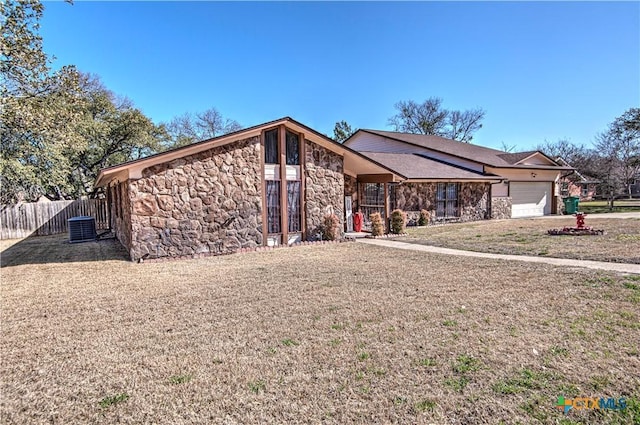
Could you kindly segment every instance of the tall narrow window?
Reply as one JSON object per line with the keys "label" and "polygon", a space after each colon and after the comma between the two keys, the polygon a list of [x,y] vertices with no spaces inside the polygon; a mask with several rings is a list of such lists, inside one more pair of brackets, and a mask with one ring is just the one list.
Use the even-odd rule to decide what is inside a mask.
{"label": "tall narrow window", "polygon": [[384,185],[381,183],[364,183],[363,196],[364,194],[363,204],[367,205],[376,206],[384,206]]}
{"label": "tall narrow window", "polygon": [[286,165],[300,165],[300,149],[299,136],[296,134],[286,130]]}
{"label": "tall narrow window", "polygon": [[301,155],[303,136],[281,126],[264,132],[264,171],[266,202],[266,231],[268,235],[267,243],[286,244],[300,240],[303,227],[302,195],[303,189]]}
{"label": "tall narrow window", "polygon": [[265,134],[265,164],[279,164],[278,134],[278,128],[273,130],[267,131],[263,134]]}
{"label": "tall narrow window", "polygon": [[454,183],[438,183],[436,195],[436,216],[442,218],[458,217],[458,184]]}
{"label": "tall narrow window", "polygon": [[288,225],[288,232],[301,232],[301,224],[300,195],[301,181],[287,181],[287,197],[288,195],[287,203]]}
{"label": "tall narrow window", "polygon": [[364,214],[364,223],[366,229],[370,224],[370,216],[372,213],[379,212],[383,218],[384,217],[385,211],[384,183],[364,183],[364,186],[362,190],[362,201],[360,205],[361,212]]}
{"label": "tall narrow window", "polygon": [[286,185],[287,197],[287,212],[288,232],[292,233],[301,231],[301,212],[300,208],[301,200],[301,188],[299,164],[300,164],[300,144],[299,135],[286,130],[285,149],[286,153],[287,177]]}
{"label": "tall narrow window", "polygon": [[274,180],[268,180],[266,183],[266,192],[267,214],[267,223],[268,233],[281,233],[280,188],[280,181]]}

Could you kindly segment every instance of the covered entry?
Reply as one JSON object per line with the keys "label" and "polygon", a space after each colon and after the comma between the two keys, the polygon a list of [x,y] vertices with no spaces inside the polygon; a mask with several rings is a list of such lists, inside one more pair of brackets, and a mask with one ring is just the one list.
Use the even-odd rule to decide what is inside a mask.
{"label": "covered entry", "polygon": [[551,209],[552,187],[552,182],[510,182],[509,194],[512,199],[512,218],[541,216],[551,214]]}

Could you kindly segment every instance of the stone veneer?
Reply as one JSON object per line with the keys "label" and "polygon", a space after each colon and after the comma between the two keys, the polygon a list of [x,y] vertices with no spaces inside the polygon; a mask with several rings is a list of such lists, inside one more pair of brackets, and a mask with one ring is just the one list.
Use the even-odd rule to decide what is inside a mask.
{"label": "stone veneer", "polygon": [[307,240],[316,240],[324,216],[332,213],[337,215],[340,220],[342,230],[344,218],[344,194],[345,182],[343,170],[343,158],[339,155],[305,139],[305,198],[306,230]]}
{"label": "stone veneer", "polygon": [[565,212],[564,204],[564,200],[562,196],[556,196],[555,199],[556,203],[555,204],[556,208],[554,214],[561,215],[563,215]]}
{"label": "stone veneer", "polygon": [[141,179],[130,182],[129,189],[131,220],[131,243],[129,247],[131,259],[187,256],[195,254],[222,254],[235,252],[242,248],[253,248],[262,244],[262,200],[261,153],[259,137],[253,137],[191,155],[145,169]]}
{"label": "stone veneer", "polygon": [[473,221],[489,219],[490,193],[490,183],[477,183],[465,182],[460,184],[459,200],[460,218],[461,221]]}
{"label": "stone veneer", "polygon": [[358,204],[358,198],[357,181],[356,177],[353,177],[349,175],[345,174],[344,177],[344,196],[352,196],[352,204],[355,209]]}
{"label": "stone veneer", "polygon": [[395,185],[396,201],[395,207],[405,211],[435,210],[436,195],[437,183],[403,183]]}
{"label": "stone veneer", "polygon": [[[412,212],[410,219],[412,224],[419,218],[419,211],[423,209],[431,211],[434,211],[436,207],[436,201],[437,183],[403,183],[396,185],[396,203],[395,207],[407,211]],[[470,221],[481,220],[489,218],[489,193],[490,187],[489,183],[477,183],[465,182],[459,184],[459,221]]]}
{"label": "stone veneer", "polygon": [[111,200],[110,207],[111,227],[114,231],[116,237],[129,252],[131,248],[131,200],[129,196],[129,182],[125,181],[109,187]]}
{"label": "stone veneer", "polygon": [[491,219],[506,219],[511,218],[512,208],[512,197],[491,197]]}

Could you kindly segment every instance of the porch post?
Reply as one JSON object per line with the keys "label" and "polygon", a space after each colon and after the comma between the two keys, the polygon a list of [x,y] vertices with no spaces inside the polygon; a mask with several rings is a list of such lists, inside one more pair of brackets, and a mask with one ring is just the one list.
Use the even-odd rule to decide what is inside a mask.
{"label": "porch post", "polygon": [[385,221],[384,219],[385,227],[385,233],[389,233],[389,224],[390,210],[389,212],[390,204],[389,191],[388,184],[386,181],[384,184],[384,211]]}

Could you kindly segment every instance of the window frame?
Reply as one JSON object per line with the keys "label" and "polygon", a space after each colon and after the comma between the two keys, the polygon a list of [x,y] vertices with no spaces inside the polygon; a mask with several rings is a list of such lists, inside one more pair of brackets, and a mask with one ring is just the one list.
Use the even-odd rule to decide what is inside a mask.
{"label": "window frame", "polygon": [[[268,235],[282,234],[282,222],[281,199],[281,182],[278,180],[265,180],[265,191],[266,203],[265,207],[267,216],[267,221],[266,223]],[[270,196],[273,192],[271,191],[275,189],[275,203],[270,202]]]}
{"label": "window frame", "polygon": [[[279,237],[280,244],[289,244],[289,236],[299,234],[300,238],[304,238],[305,215],[304,208],[304,174],[303,170],[305,137],[303,133],[299,133],[282,125],[263,130],[262,135],[262,143],[265,149],[262,155],[263,171],[263,201],[266,209],[263,215],[263,235],[264,244],[267,244],[269,239],[275,236]],[[267,137],[272,137],[273,133],[277,135],[276,146],[278,154],[277,163],[266,161],[274,159],[272,151],[268,159],[266,146]],[[274,212],[276,206],[270,205],[269,200],[270,191],[268,186],[277,184],[267,182],[278,182],[279,213]],[[293,135],[297,140],[297,149],[295,153],[291,151]],[[273,224],[273,220],[278,220],[278,225]]]}
{"label": "window frame", "polygon": [[[459,198],[460,194],[460,184],[455,182],[445,182],[443,183],[437,183],[436,190],[436,218],[442,219],[459,218],[460,216]],[[454,188],[454,195],[451,194],[450,188]],[[448,214],[450,210],[454,211],[453,215]],[[444,193],[444,197],[440,197],[442,193]],[[451,203],[454,206],[450,207]]]}
{"label": "window frame", "polygon": [[[277,127],[273,129],[265,130],[264,133],[264,148],[265,150],[263,158],[265,164],[269,164],[278,165],[280,164],[280,153],[279,132]],[[267,143],[271,141],[268,138],[270,133],[275,133],[276,137],[275,138],[275,156],[276,162],[270,162],[270,154],[273,154]]]}

